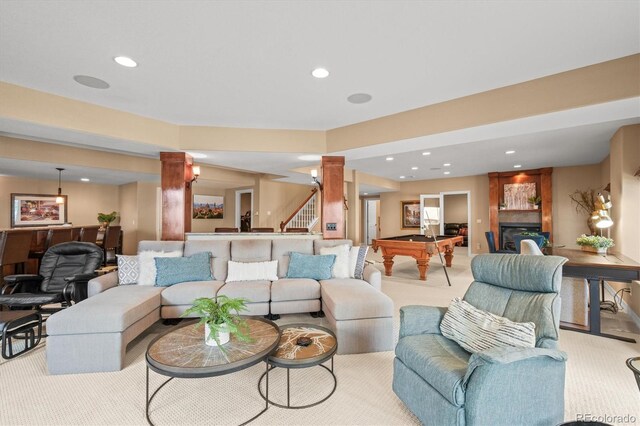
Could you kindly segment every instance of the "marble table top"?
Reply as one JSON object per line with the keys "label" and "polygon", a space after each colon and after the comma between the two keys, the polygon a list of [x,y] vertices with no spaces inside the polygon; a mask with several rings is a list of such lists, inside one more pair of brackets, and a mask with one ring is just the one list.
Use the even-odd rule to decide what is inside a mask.
{"label": "marble table top", "polygon": [[147,362],[150,368],[160,374],[176,377],[205,377],[225,374],[246,368],[263,360],[272,352],[280,340],[280,332],[277,325],[271,321],[260,318],[246,318],[249,329],[250,342],[242,342],[232,335],[230,341],[223,345],[224,350],[218,347],[206,345],[204,339],[204,325],[195,325],[197,321],[191,321],[173,328],[155,339],[149,344],[146,355]]}

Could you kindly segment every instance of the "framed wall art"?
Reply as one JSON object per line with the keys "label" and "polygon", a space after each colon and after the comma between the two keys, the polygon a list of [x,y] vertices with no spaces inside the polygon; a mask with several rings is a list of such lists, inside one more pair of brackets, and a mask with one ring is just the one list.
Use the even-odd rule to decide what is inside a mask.
{"label": "framed wall art", "polygon": [[420,229],[420,200],[411,200],[409,201],[401,201],[401,214],[402,220],[401,229]]}
{"label": "framed wall art", "polygon": [[23,194],[11,193],[11,227],[47,226],[52,225],[61,225],[67,223],[67,196],[63,195],[64,202],[60,204],[56,203],[56,195],[34,194]]}
{"label": "framed wall art", "polygon": [[504,184],[504,202],[506,206],[506,209],[521,210],[526,210],[531,208],[528,199],[536,196],[536,184],[532,182],[533,183],[518,183]]}
{"label": "framed wall art", "polygon": [[193,219],[223,219],[224,213],[224,196],[198,195],[194,195],[193,204]]}

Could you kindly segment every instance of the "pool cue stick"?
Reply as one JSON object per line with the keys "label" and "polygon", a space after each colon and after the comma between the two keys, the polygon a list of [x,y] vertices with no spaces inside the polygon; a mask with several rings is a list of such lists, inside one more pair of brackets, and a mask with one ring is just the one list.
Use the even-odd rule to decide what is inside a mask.
{"label": "pool cue stick", "polygon": [[[439,255],[440,260],[443,267],[446,278],[449,286],[451,286],[451,284],[443,257],[438,245],[436,235],[435,235],[432,230],[432,236],[434,240],[434,244]],[[431,231],[430,230],[430,219],[428,213],[428,212],[425,208],[424,212],[427,219],[428,225],[426,225],[427,227],[427,232]]]}

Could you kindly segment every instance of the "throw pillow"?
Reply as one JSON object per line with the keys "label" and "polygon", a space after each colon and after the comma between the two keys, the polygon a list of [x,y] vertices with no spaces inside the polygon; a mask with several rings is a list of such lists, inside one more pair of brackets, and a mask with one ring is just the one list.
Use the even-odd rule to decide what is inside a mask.
{"label": "throw pillow", "polygon": [[258,262],[242,262],[228,261],[228,269],[226,282],[239,281],[246,281],[265,280],[274,281],[278,280],[277,271],[278,260],[272,260],[274,261]]}
{"label": "throw pillow", "polygon": [[137,284],[139,275],[139,271],[138,256],[121,255],[117,255],[118,277],[118,285],[126,285]]}
{"label": "throw pillow", "polygon": [[335,261],[332,268],[332,278],[350,278],[349,257],[350,248],[347,244],[330,247],[324,247],[320,248],[320,255],[336,255]]}
{"label": "throw pillow", "polygon": [[336,259],[336,255],[332,254],[328,255],[309,255],[296,252],[292,252],[290,255],[290,259],[287,274],[287,278],[306,278],[318,280],[331,279],[333,265]]}
{"label": "throw pillow", "polygon": [[363,279],[363,271],[366,264],[365,262],[366,256],[368,252],[369,246],[365,245],[360,245],[362,246],[351,247],[349,254],[349,278]]}
{"label": "throw pillow", "polygon": [[167,252],[157,251],[143,251],[138,253],[139,271],[138,285],[147,285],[154,286],[156,279],[156,272],[155,257],[182,257],[182,251]]}
{"label": "throw pillow", "polygon": [[155,261],[157,273],[155,286],[169,286],[178,283],[192,281],[203,281],[212,280],[210,262],[211,252],[200,252],[187,257],[156,257]]}
{"label": "throw pillow", "polygon": [[523,323],[514,322],[508,319],[476,308],[467,302],[458,298],[454,298],[451,303],[440,324],[442,335],[456,342],[467,351],[472,353],[479,352],[496,347],[535,347],[536,338],[535,333],[535,324],[531,322]]}

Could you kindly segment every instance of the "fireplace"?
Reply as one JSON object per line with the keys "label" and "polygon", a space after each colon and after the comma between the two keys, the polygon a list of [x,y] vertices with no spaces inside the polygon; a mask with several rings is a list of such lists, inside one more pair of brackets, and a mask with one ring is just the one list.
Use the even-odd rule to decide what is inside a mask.
{"label": "fireplace", "polygon": [[515,251],[516,249],[513,237],[513,235],[522,233],[523,232],[541,232],[541,223],[508,223],[500,223],[500,235],[499,233],[500,248],[503,250],[510,250]]}

